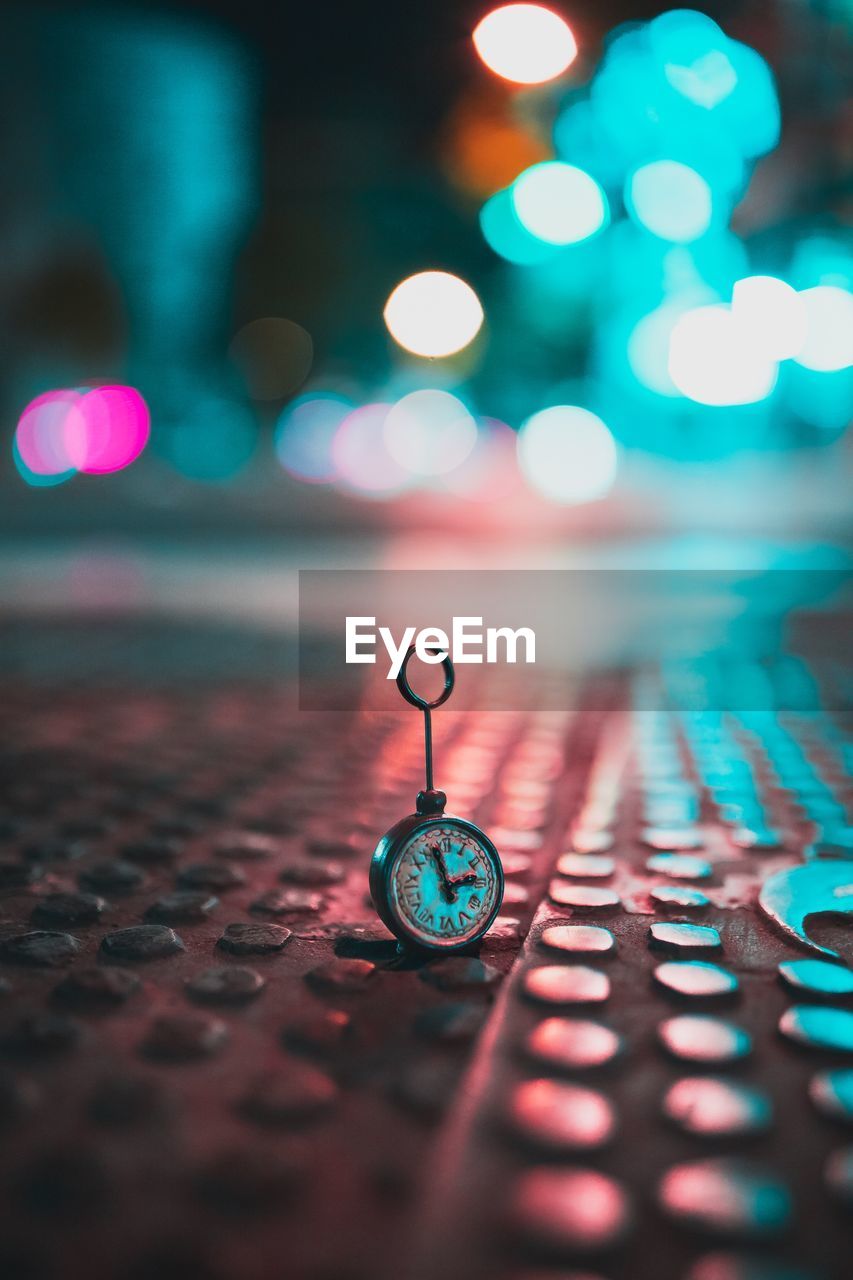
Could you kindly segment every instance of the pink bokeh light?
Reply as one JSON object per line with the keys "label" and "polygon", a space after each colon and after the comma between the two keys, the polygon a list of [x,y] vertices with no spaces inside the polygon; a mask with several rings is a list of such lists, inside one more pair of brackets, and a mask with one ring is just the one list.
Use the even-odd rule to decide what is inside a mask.
{"label": "pink bokeh light", "polygon": [[135,460],[146,446],[150,432],[150,418],[148,408],[141,394],[130,386],[108,385],[85,390],[61,389],[45,392],[30,402],[22,412],[15,433],[15,447],[21,463],[34,476],[66,476],[75,471],[104,474],[120,470]]}
{"label": "pink bokeh light", "polygon": [[55,390],[41,394],[30,402],[22,412],[16,429],[15,440],[19,456],[26,467],[34,474],[42,476],[59,475],[77,469],[67,447],[67,432],[73,434],[80,429],[76,422],[80,414],[81,395],[73,390]]}
{"label": "pink bokeh light", "polygon": [[150,435],[150,416],[144,397],[131,386],[107,385],[90,389],[81,399],[77,411],[66,418],[65,442],[69,458],[78,471],[93,474],[105,474],[121,470],[135,460],[144,449]]}

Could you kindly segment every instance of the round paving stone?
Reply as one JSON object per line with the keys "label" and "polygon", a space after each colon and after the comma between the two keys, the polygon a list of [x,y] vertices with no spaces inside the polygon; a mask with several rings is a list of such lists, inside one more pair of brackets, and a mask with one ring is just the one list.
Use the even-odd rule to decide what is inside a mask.
{"label": "round paving stone", "polygon": [[681,1164],[670,1168],[659,1183],[658,1196],[661,1207],[669,1216],[686,1226],[712,1234],[748,1238],[762,1238],[776,1234],[788,1226],[792,1215],[791,1198],[787,1188],[772,1171],[736,1158],[724,1157]]}
{"label": "round paving stone", "polygon": [[853,1124],[853,1069],[837,1069],[816,1074],[809,1083],[809,1095],[816,1108],[824,1115],[831,1119]]}
{"label": "round paving stone", "polygon": [[217,863],[196,863],[185,866],[178,872],[177,879],[179,886],[188,889],[204,889],[221,892],[244,885],[246,881],[246,877],[242,870],[226,862]]}
{"label": "round paving stone", "polygon": [[611,831],[588,828],[576,828],[572,833],[571,841],[572,851],[581,854],[599,854],[607,852],[614,845],[614,836]]}
{"label": "round paving stone", "polygon": [[271,924],[252,924],[234,923],[228,925],[216,945],[221,949],[234,955],[270,955],[281,951],[291,936],[291,931],[283,926]]}
{"label": "round paving stone", "polygon": [[733,995],[738,989],[738,980],[735,975],[717,965],[700,961],[668,961],[657,966],[654,971],[654,977],[657,983],[668,992],[682,997],[704,999],[708,999]]}
{"label": "round paving stone", "polygon": [[78,880],[82,888],[99,893],[103,892],[114,895],[131,893],[141,887],[145,880],[143,872],[131,863],[120,860],[108,860],[93,864],[79,874]]}
{"label": "round paving stone", "polygon": [[319,894],[296,888],[281,890],[270,890],[254,901],[249,910],[259,914],[282,915],[319,912],[323,905],[323,899]]}
{"label": "round paving stone", "polygon": [[572,954],[588,954],[593,953],[599,956],[612,954],[617,947],[612,933],[604,927],[591,925],[557,924],[548,926],[541,931],[538,941],[545,949]]}
{"label": "round paving stone", "polygon": [[70,962],[81,947],[80,940],[68,933],[38,930],[12,935],[0,940],[0,961],[19,965],[41,967],[60,967]]}
{"label": "round paving stone", "polygon": [[783,843],[778,834],[768,828],[741,826],[731,833],[730,838],[733,844],[738,848],[763,852],[775,851],[781,848]]}
{"label": "round paving stone", "polygon": [[728,1022],[708,1016],[698,1015],[684,1015],[668,1019],[658,1026],[658,1036],[663,1046],[670,1055],[684,1062],[720,1065],[738,1061],[748,1056],[752,1048],[751,1038],[746,1031]]}
{"label": "round paving stone", "polygon": [[391,1083],[390,1091],[396,1101],[425,1119],[438,1120],[450,1104],[456,1093],[462,1066],[454,1059],[449,1060],[442,1058],[427,1058],[406,1062]]}
{"label": "round paving stone", "polygon": [[791,1041],[806,1047],[838,1052],[853,1053],[853,1012],[835,1008],[828,1008],[815,1005],[804,1005],[789,1007],[782,1015],[778,1024],[781,1034]]}
{"label": "round paving stone", "polygon": [[532,866],[532,859],[528,855],[518,852],[502,853],[501,854],[501,862],[505,876],[524,876],[528,874]]}
{"label": "round paving stone", "polygon": [[351,1025],[350,1015],[344,1011],[332,1009],[306,1015],[288,1024],[282,1032],[283,1043],[294,1052],[306,1053],[323,1057],[335,1054],[345,1045],[348,1039]]}
{"label": "round paving stone", "polygon": [[139,1125],[149,1126],[153,1121],[168,1117],[173,1109],[171,1100],[157,1082],[148,1078],[119,1074],[106,1077],[95,1086],[89,1102],[88,1114],[95,1123],[107,1127],[124,1128]]}
{"label": "round paving stone", "polygon": [[0,1074],[0,1130],[23,1118],[39,1104],[41,1095],[37,1086],[29,1079],[16,1076],[2,1070]]}
{"label": "round paving stone", "polygon": [[613,875],[615,870],[615,864],[613,858],[600,855],[575,853],[563,854],[558,861],[556,868],[559,874],[572,878],[607,878]]}
{"label": "round paving stone", "polygon": [[209,968],[197,974],[186,983],[187,996],[198,1002],[216,1004],[242,1004],[256,997],[265,985],[265,980],[259,973],[248,967],[231,965]]}
{"label": "round paving stone", "polygon": [[700,910],[710,905],[710,900],[705,894],[698,890],[684,885],[658,885],[650,890],[650,898],[658,905],[665,908],[689,911],[694,910]]}
{"label": "round paving stone", "polygon": [[37,863],[68,862],[76,860],[85,856],[90,852],[90,846],[79,841],[75,841],[56,839],[48,839],[24,845],[23,856],[26,860]]}
{"label": "round paving stone", "polygon": [[78,1022],[64,1015],[37,1010],[20,1014],[15,1021],[0,1032],[0,1050],[13,1054],[36,1057],[47,1056],[70,1049],[79,1041],[82,1029]]}
{"label": "round paving stone", "polygon": [[482,1028],[488,1012],[488,1006],[479,1002],[461,1002],[429,1008],[417,1016],[414,1029],[425,1038],[444,1043],[465,1043],[475,1038]]}
{"label": "round paving stone", "polygon": [[692,827],[647,826],[642,831],[640,838],[641,842],[651,848],[662,851],[675,851],[700,849],[704,843],[701,833]]}
{"label": "round paving stone", "polygon": [[25,1209],[30,1213],[52,1219],[63,1219],[77,1226],[80,1220],[89,1218],[107,1198],[109,1191],[109,1182],[101,1164],[91,1152],[80,1149],[65,1147],[41,1153],[32,1164],[24,1169],[18,1181],[17,1189]]}
{"label": "round paving stone", "polygon": [[296,1127],[314,1122],[330,1110],[338,1099],[338,1089],[334,1082],[325,1074],[302,1062],[291,1060],[253,1082],[240,1102],[240,1110],[248,1118],[261,1125],[272,1127]]}
{"label": "round paving stone", "polygon": [[195,1182],[198,1195],[217,1216],[252,1217],[270,1213],[280,1208],[297,1184],[297,1172],[293,1166],[278,1159],[266,1149],[242,1148],[222,1152],[207,1163],[196,1176]]}
{"label": "round paving stone", "polygon": [[141,982],[137,975],[130,971],[116,967],[90,967],[74,969],[53,991],[53,998],[68,1006],[84,1010],[106,1010],[119,1007],[141,988]]}
{"label": "round paving stone", "polygon": [[840,965],[817,959],[808,959],[781,962],[778,967],[779,974],[784,983],[793,990],[815,995],[831,997],[845,996],[853,994],[853,970]]}
{"label": "round paving stone", "polygon": [[97,922],[107,905],[104,899],[96,895],[85,893],[63,893],[59,892],[46,895],[39,899],[33,910],[31,918],[33,922],[50,925],[71,924],[87,924]]}
{"label": "round paving stone", "polygon": [[675,1082],[669,1089],[663,1101],[663,1114],[686,1133],[701,1137],[744,1136],[762,1132],[769,1128],[772,1117],[771,1105],[765,1094],[740,1083],[711,1077],[688,1077]]}
{"label": "round paving stone", "polygon": [[517,1232],[535,1249],[568,1254],[591,1252],[615,1246],[627,1233],[632,1222],[627,1195],[619,1183],[596,1170],[579,1168],[565,1169],[535,1166],[520,1177],[512,1190],[509,1211]]}
{"label": "round paving stone", "polygon": [[528,890],[524,885],[511,881],[505,883],[502,901],[503,907],[521,907],[528,904],[530,895]]}
{"label": "round paving stone", "polygon": [[619,895],[613,890],[597,886],[589,886],[571,883],[564,880],[554,879],[550,882],[548,893],[552,902],[559,906],[571,907],[577,911],[587,912],[615,910],[621,903]]}
{"label": "round paving stone", "polygon": [[514,1088],[509,1102],[507,1120],[513,1133],[526,1142],[556,1153],[596,1149],[606,1144],[611,1138],[615,1129],[615,1118],[612,1106],[604,1096],[596,1091],[572,1084],[543,1079],[522,1081]]}
{"label": "round paving stone", "polygon": [[181,841],[173,838],[152,836],[146,839],[134,841],[122,846],[121,851],[123,857],[132,862],[151,865],[171,863],[175,862],[181,852],[183,846]]}
{"label": "round paving stone", "polygon": [[371,962],[363,959],[340,957],[314,968],[304,976],[307,983],[325,992],[344,994],[357,994],[363,991],[376,972],[376,966]]}
{"label": "round paving stone", "polygon": [[674,879],[690,881],[705,880],[711,877],[713,870],[711,863],[706,860],[689,855],[669,854],[659,854],[649,858],[646,863],[646,869],[651,872],[655,872],[667,875]]}
{"label": "round paving stone", "polygon": [[595,1004],[605,1002],[610,996],[610,980],[603,971],[580,965],[547,965],[528,970],[524,975],[523,988],[527,997],[540,1003],[559,1005],[568,1004]]}
{"label": "round paving stone", "polygon": [[538,1024],[529,1033],[524,1044],[525,1053],[537,1062],[554,1070],[587,1070],[602,1066],[612,1061],[622,1050],[623,1042],[620,1036],[608,1027],[593,1021],[550,1016]]}
{"label": "round paving stone", "polygon": [[288,847],[286,842],[264,833],[248,831],[235,831],[227,833],[218,841],[214,851],[217,856],[228,860],[249,861],[285,855]]}
{"label": "round paving stone", "polygon": [[147,924],[124,928],[105,935],[101,943],[101,950],[109,959],[136,961],[147,961],[168,957],[184,949],[183,941],[172,929],[163,925]]}
{"label": "round paving stone", "polygon": [[649,945],[654,949],[665,951],[674,954],[681,954],[719,952],[721,948],[720,935],[715,927],[678,922],[656,922],[649,927]]}
{"label": "round paving stone", "polygon": [[840,1201],[847,1206],[853,1205],[853,1145],[835,1151],[828,1157],[824,1169],[824,1178],[828,1189],[835,1199]]}
{"label": "round paving stone", "polygon": [[153,1021],[143,1042],[142,1049],[146,1056],[160,1060],[178,1062],[210,1056],[221,1048],[227,1039],[228,1032],[226,1024],[220,1019],[193,1013],[162,1015]]}
{"label": "round paving stone", "polygon": [[499,983],[503,975],[499,969],[476,958],[461,956],[450,956],[430,963],[419,971],[421,980],[442,991],[454,991],[469,988],[486,988]]}
{"label": "round paving stone", "polygon": [[284,868],[280,873],[279,878],[282,882],[298,886],[317,887],[329,886],[340,883],[345,878],[346,872],[345,867],[337,861],[331,860],[314,860],[306,863],[294,863]]}
{"label": "round paving stone", "polygon": [[160,898],[151,905],[145,913],[147,919],[164,923],[197,923],[208,919],[220,902],[215,896],[203,890],[177,890]]}
{"label": "round paving stone", "polygon": [[23,888],[39,880],[43,874],[42,866],[34,862],[22,862],[12,859],[3,858],[0,862],[0,890]]}

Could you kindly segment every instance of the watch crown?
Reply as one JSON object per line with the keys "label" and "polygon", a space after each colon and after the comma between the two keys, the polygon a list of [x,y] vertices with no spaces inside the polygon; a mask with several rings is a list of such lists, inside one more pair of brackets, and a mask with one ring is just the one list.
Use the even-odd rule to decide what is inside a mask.
{"label": "watch crown", "polygon": [[443,812],[447,798],[445,793],[439,790],[431,789],[417,793],[416,807],[418,814],[434,814]]}

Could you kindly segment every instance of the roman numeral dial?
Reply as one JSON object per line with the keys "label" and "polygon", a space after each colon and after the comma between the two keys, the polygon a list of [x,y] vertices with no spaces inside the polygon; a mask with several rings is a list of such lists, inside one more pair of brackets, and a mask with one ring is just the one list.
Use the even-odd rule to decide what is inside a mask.
{"label": "roman numeral dial", "polygon": [[447,819],[438,823],[428,823],[412,832],[399,851],[391,875],[389,899],[392,910],[402,918],[408,932],[428,946],[460,945],[479,936],[491,920],[501,896],[501,876],[499,864],[489,843],[471,825]]}

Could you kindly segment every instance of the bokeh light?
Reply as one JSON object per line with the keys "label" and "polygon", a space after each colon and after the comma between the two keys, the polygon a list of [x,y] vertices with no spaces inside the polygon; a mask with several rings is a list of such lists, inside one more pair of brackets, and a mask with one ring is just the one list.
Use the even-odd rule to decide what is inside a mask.
{"label": "bokeh light", "polygon": [[579,242],[593,235],[605,225],[608,217],[607,201],[603,191],[594,178],[578,167],[558,161],[550,161],[535,165],[521,173],[511,189],[514,210],[521,224],[533,235],[550,244],[565,245]]}
{"label": "bokeh light", "polygon": [[386,403],[372,402],[354,409],[341,422],[333,442],[332,455],[335,468],[337,485],[366,497],[389,498],[413,486],[415,477],[389,454],[385,441],[385,424],[391,405]]}
{"label": "bokeh light", "polygon": [[735,282],[732,297],[732,310],[734,318],[743,331],[744,339],[772,360],[784,360],[796,355],[802,348],[806,338],[807,318],[806,309],[800,295],[787,282],[772,276],[756,275],[746,277]]}
{"label": "bokeh light", "polygon": [[490,84],[488,92],[466,97],[450,115],[442,137],[441,154],[443,165],[454,183],[464,190],[482,198],[508,186],[522,169],[549,157],[549,149],[537,131],[523,120],[516,120],[511,114],[512,99]]}
{"label": "bokeh light", "polygon": [[743,331],[729,307],[722,304],[692,308],[677,320],[671,336],[668,367],[673,383],[688,398],[698,403],[711,406],[729,406],[754,403],[767,397],[776,385],[778,365],[753,344],[744,341]]}
{"label": "bokeh light", "polygon": [[674,10],[661,15],[649,24],[650,47],[668,82],[688,100],[710,111],[735,91],[738,83],[738,76],[728,52],[731,42],[719,26],[705,14],[689,10]]}
{"label": "bokeh light", "polygon": [[669,374],[669,351],[672,333],[676,323],[687,308],[682,304],[667,302],[654,309],[637,322],[628,336],[627,355],[630,368],[641,385],[661,396],[678,397],[681,393]]}
{"label": "bokeh light", "polygon": [[515,209],[511,190],[503,190],[496,193],[485,203],[480,212],[480,224],[484,238],[494,252],[513,264],[527,266],[538,264],[552,258],[558,247],[549,243],[532,234],[520,221]]}
{"label": "bokeh light", "polygon": [[822,284],[802,291],[800,297],[805,313],[806,332],[803,345],[794,358],[805,368],[820,372],[838,371],[853,365],[853,294],[846,289],[832,284]]}
{"label": "bokeh light", "polygon": [[212,396],[199,399],[180,420],[165,427],[158,437],[158,447],[178,471],[187,478],[212,483],[225,483],[246,467],[254,455],[258,440],[257,424],[252,413],[245,405],[223,398]]}
{"label": "bokeh light", "polygon": [[484,17],[473,32],[473,40],[477,53],[488,68],[504,79],[521,84],[541,84],[560,76],[567,70],[577,55],[577,46],[572,31],[562,17],[541,5],[518,3],[501,6]]}
{"label": "bokeh light", "polygon": [[28,483],[37,483],[33,477],[42,477],[38,483],[58,483],[76,473],[107,474],[126,468],[142,453],[150,435],[150,416],[145,400],[135,388],[119,385],[106,385],[83,390],[65,389],[46,392],[29,403],[21,414],[14,437],[14,454],[17,470]]}
{"label": "bokeh light", "polygon": [[229,355],[240,370],[251,398],[262,401],[279,399],[291,394],[301,386],[310,373],[313,357],[313,343],[310,335],[303,327],[291,320],[279,317],[266,317],[251,322],[238,331],[230,344]]}
{"label": "bokeh light", "polygon": [[65,442],[69,459],[78,471],[94,474],[106,474],[123,469],[136,459],[144,449],[150,435],[150,416],[145,400],[137,390],[129,386],[110,385],[93,388],[80,397],[73,411],[68,414],[65,425]]}
{"label": "bokeh light", "polygon": [[456,396],[440,389],[423,389],[406,394],[392,406],[385,417],[383,432],[385,444],[391,457],[406,470],[421,477],[445,474],[459,466],[473,450],[477,439],[476,422],[466,406]]}
{"label": "bokeh light", "polygon": [[384,320],[391,335],[400,346],[416,355],[429,358],[450,356],[466,347],[476,336],[482,326],[484,315],[481,303],[471,286],[455,275],[442,271],[426,271],[408,277],[393,290],[384,308]]}
{"label": "bokeh light", "polygon": [[535,413],[522,425],[518,440],[518,458],[521,469],[530,486],[538,493],[556,502],[564,504],[581,504],[602,498],[610,491],[615,480],[618,463],[617,449],[612,433],[599,417],[585,408],[571,405],[556,405]]}
{"label": "bokeh light", "polygon": [[80,412],[81,393],[71,389],[47,391],[33,400],[24,409],[18,421],[14,441],[16,464],[21,474],[29,481],[32,477],[53,478],[50,483],[58,483],[74,474],[77,468],[69,454],[66,435],[70,418]]}
{"label": "bokeh light", "polygon": [[684,244],[699,239],[707,232],[711,224],[713,207],[711,190],[706,180],[692,168],[675,160],[663,159],[640,166],[631,174],[626,187],[626,204],[630,213],[639,224],[661,239]]}
{"label": "bokeh light", "polygon": [[344,396],[331,392],[312,392],[299,397],[286,407],[279,418],[275,432],[275,449],[281,465],[294,476],[310,483],[326,483],[334,479],[335,469],[332,454],[333,441],[342,421],[356,406]]}

